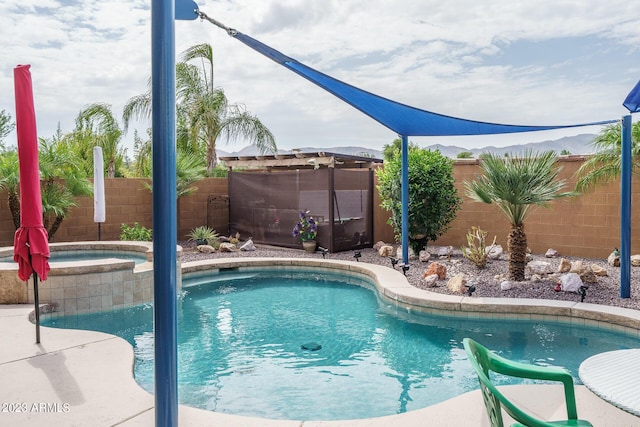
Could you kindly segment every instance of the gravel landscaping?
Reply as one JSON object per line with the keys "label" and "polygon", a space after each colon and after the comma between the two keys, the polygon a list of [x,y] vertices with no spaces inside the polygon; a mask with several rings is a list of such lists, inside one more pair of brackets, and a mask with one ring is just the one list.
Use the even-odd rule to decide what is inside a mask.
{"label": "gravel landscaping", "polygon": [[[451,256],[437,256],[441,248],[437,246],[428,246],[427,251],[432,255],[428,262],[421,262],[417,259],[410,261],[410,267],[406,274],[408,281],[414,286],[434,292],[451,293],[447,288],[447,281],[459,273],[464,273],[466,278],[476,286],[473,297],[528,298],[580,301],[580,294],[554,290],[558,281],[552,277],[533,281],[528,273],[526,281],[514,282],[510,290],[502,290],[500,284],[508,275],[508,262],[505,254],[497,260],[490,260],[485,268],[479,269],[471,262],[463,257],[459,248],[451,250]],[[584,302],[630,308],[640,309],[640,267],[631,267],[631,298],[620,299],[620,268],[610,266],[605,259],[590,259],[570,257],[547,258],[542,254],[531,254],[532,260],[550,262],[553,271],[557,271],[561,258],[571,261],[581,261],[586,268],[594,264],[606,269],[607,276],[597,276],[597,283],[584,283],[589,286]],[[218,252],[207,254],[198,252],[194,244],[189,242],[179,242],[183,248],[183,262],[214,258],[249,257],[301,257],[322,258],[321,252],[310,254],[300,250],[270,247],[258,245],[256,251]],[[427,287],[423,280],[423,274],[430,263],[436,261],[447,267],[447,278],[437,282],[435,287]],[[359,261],[386,266],[392,269],[390,258],[381,256],[373,249],[361,249]],[[327,259],[334,259],[355,261],[354,250],[326,255]]]}

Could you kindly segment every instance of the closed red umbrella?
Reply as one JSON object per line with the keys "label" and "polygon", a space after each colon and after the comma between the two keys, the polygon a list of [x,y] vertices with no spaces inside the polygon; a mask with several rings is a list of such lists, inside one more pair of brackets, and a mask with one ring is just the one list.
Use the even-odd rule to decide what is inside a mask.
{"label": "closed red umbrella", "polygon": [[20,186],[20,218],[21,226],[16,232],[14,238],[14,259],[18,264],[18,274],[21,280],[27,281],[33,272],[34,276],[34,297],[36,320],[36,343],[40,343],[39,323],[38,276],[45,281],[50,268],[48,260],[50,256],[47,231],[43,226],[43,213],[41,197],[38,152],[38,143],[30,69],[30,65],[19,65],[14,68],[14,78],[16,113],[16,124],[18,147]]}

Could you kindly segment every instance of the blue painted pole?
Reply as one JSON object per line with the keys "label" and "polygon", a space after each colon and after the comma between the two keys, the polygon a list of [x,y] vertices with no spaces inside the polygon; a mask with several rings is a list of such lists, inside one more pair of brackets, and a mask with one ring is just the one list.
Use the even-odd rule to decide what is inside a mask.
{"label": "blue painted pole", "polygon": [[401,136],[402,140],[401,175],[401,194],[402,216],[402,230],[401,234],[402,254],[402,262],[407,265],[409,261],[408,253],[409,231],[409,186],[408,171],[409,167],[408,154],[408,136]]}
{"label": "blue painted pole", "polygon": [[155,426],[178,426],[177,349],[177,303],[176,299],[177,265],[176,248],[177,244],[176,197],[176,160],[175,93],[175,55],[174,0],[152,0],[152,32],[152,140],[153,162],[152,205],[154,252],[154,323],[155,345]]}
{"label": "blue painted pole", "polygon": [[631,134],[632,122],[631,115],[625,115],[622,120],[621,162],[621,199],[620,256],[620,298],[630,298],[630,263],[631,241],[631,203],[632,151]]}

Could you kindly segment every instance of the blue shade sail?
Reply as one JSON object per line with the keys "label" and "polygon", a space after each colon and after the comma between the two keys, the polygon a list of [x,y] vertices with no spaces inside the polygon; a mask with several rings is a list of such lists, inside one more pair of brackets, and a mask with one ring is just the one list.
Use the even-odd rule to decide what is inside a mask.
{"label": "blue shade sail", "polygon": [[628,95],[623,104],[631,113],[640,112],[640,80],[631,91]]}
{"label": "blue shade sail", "polygon": [[569,125],[543,126],[531,126],[500,124],[470,120],[448,116],[416,108],[385,98],[355,87],[309,67],[254,39],[240,32],[233,30],[230,34],[248,46],[331,93],[383,125],[401,135],[410,136],[442,136],[498,134],[525,132],[598,125],[613,123],[618,120],[611,120]]}

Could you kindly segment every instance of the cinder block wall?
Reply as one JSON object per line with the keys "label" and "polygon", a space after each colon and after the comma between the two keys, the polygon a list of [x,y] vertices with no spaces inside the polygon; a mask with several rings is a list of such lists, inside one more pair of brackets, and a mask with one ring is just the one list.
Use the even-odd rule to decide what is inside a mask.
{"label": "cinder block wall", "polygon": [[[146,179],[133,179],[115,178],[105,180],[106,222],[101,225],[101,240],[119,240],[121,224],[133,225],[135,221],[148,228],[152,227],[152,194],[145,186]],[[192,195],[182,198],[179,203],[179,216],[178,239],[185,239],[186,234],[195,226],[206,225],[207,219],[207,199],[210,194],[227,194],[227,178],[208,178],[197,183],[198,191]],[[98,240],[98,225],[93,222],[93,197],[81,197],[76,199],[77,206],[71,208],[70,213],[51,240],[53,242],[60,242]],[[13,236],[15,231],[8,206],[7,193],[3,191],[0,195],[0,246],[8,246],[13,245]]]}
{"label": "cinder block wall", "polygon": [[[559,251],[561,255],[595,258],[606,258],[612,250],[620,245],[620,182],[616,181],[612,183],[595,187],[593,191],[580,196],[557,200],[551,203],[548,208],[538,207],[525,222],[525,230],[528,240],[528,245],[533,253],[544,253],[549,247]],[[473,201],[465,195],[463,185],[464,180],[473,180],[480,172],[477,160],[456,161],[454,168],[454,176],[459,194],[463,199],[463,206],[450,230],[433,244],[460,246],[466,244],[466,233],[474,225],[488,232],[488,240],[497,235],[497,243],[502,245],[506,250],[510,225],[496,206]],[[559,177],[567,181],[566,192],[574,189],[576,180],[575,173],[584,161],[584,156],[570,156],[560,159],[561,172]],[[638,238],[640,231],[640,212],[637,208],[632,210],[632,253],[640,253],[640,242]],[[640,182],[634,178],[632,200],[640,200]]]}
{"label": "cinder block wall", "polygon": [[[595,258],[605,258],[620,242],[620,187],[619,180],[609,184],[597,186],[593,191],[581,196],[552,202],[548,208],[539,208],[533,212],[525,223],[529,246],[534,253],[542,253],[551,247],[558,250],[562,255]],[[478,160],[456,160],[454,167],[454,175],[456,186],[464,202],[450,230],[437,241],[429,244],[460,246],[466,244],[466,233],[473,226],[478,226],[488,232],[488,240],[497,235],[497,242],[505,247],[510,227],[507,221],[497,207],[472,201],[464,195],[463,181],[473,179],[480,173]],[[105,179],[107,222],[102,225],[102,240],[118,240],[121,223],[132,225],[137,220],[142,226],[151,227],[151,194],[143,185],[144,179]],[[209,195],[227,195],[227,178],[209,178],[197,183],[198,191],[179,200],[178,239],[185,239],[188,232],[195,227],[207,224],[207,202]],[[77,199],[78,206],[73,208],[52,241],[69,241],[95,240],[97,236],[97,226],[93,221],[93,197]],[[386,224],[388,213],[380,208],[380,200],[376,190],[374,194],[374,241],[392,242],[394,237],[392,228]],[[9,246],[13,244],[14,229],[9,211],[6,192],[0,192],[0,246]],[[571,156],[559,159],[562,167],[561,178],[567,181],[567,190],[573,189],[575,184],[574,174],[585,159],[581,156]],[[640,253],[640,209],[632,209],[632,253]],[[634,200],[640,200],[640,181],[634,178],[632,187]]]}

